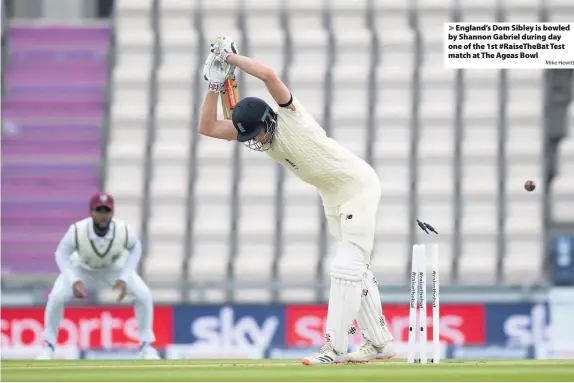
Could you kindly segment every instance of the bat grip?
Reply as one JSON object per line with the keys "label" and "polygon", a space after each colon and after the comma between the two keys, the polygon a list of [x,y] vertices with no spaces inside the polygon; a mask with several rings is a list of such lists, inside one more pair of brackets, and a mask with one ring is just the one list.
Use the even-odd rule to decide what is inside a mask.
{"label": "bat grip", "polygon": [[225,80],[226,97],[227,95],[228,104],[230,109],[234,109],[235,108],[237,104],[237,100],[235,90],[235,82],[233,78],[232,78]]}

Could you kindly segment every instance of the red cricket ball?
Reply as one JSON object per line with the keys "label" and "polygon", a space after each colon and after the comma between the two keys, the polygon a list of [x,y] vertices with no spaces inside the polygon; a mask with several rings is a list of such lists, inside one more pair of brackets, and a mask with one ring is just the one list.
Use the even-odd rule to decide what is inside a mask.
{"label": "red cricket ball", "polygon": [[527,191],[531,192],[535,190],[536,186],[534,182],[535,181],[529,180],[525,182],[524,187]]}

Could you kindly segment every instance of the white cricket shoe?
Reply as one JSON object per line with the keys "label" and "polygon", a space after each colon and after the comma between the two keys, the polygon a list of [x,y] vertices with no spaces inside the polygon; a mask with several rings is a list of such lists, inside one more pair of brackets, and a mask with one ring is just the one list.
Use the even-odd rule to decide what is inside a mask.
{"label": "white cricket shoe", "polygon": [[352,363],[365,363],[371,360],[376,359],[382,359],[384,360],[389,359],[395,356],[393,349],[392,341],[387,342],[381,347],[374,346],[370,341],[366,340],[360,348],[355,352],[348,354],[348,361]]}
{"label": "white cricket shoe", "polygon": [[44,344],[40,353],[36,358],[36,360],[50,360],[54,359],[54,350],[53,346],[46,342],[44,342]]}
{"label": "white cricket shoe", "polygon": [[140,359],[151,360],[160,360],[161,358],[157,350],[153,347],[147,343],[144,343],[141,348],[140,353]]}
{"label": "white cricket shoe", "polygon": [[338,354],[328,342],[322,347],[320,348],[318,352],[311,356],[307,357],[302,360],[302,364],[305,365],[335,364],[344,363],[348,362],[348,354]]}

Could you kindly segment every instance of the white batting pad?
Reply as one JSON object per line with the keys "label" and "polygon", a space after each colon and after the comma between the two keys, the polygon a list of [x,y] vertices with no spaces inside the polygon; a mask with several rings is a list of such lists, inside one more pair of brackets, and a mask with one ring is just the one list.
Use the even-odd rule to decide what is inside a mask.
{"label": "white batting pad", "polygon": [[357,322],[365,339],[369,340],[374,346],[381,347],[388,342],[394,340],[390,332],[383,314],[378,284],[374,275],[370,269],[367,269],[367,272],[361,283],[362,287],[362,293],[361,304],[357,318]]}
{"label": "white batting pad", "polygon": [[331,283],[326,331],[326,341],[330,343],[336,352],[344,354],[348,353],[348,332],[359,310],[361,303],[361,294],[362,286],[361,281],[366,271],[366,266],[363,260],[363,251],[359,247],[347,242],[342,242],[338,244],[337,252],[331,264]]}

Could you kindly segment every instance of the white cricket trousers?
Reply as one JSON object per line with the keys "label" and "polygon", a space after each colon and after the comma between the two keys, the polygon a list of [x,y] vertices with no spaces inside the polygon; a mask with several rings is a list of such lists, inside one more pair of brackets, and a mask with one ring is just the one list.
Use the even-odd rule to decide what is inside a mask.
{"label": "white cricket trousers", "polygon": [[[369,262],[374,243],[377,212],[381,193],[381,183],[375,175],[370,183],[366,185],[355,196],[339,206],[324,206],[330,232],[337,242],[337,248],[330,263],[330,273],[331,280],[326,328],[326,342],[330,343],[337,354],[346,354],[348,350],[348,333],[353,321],[361,315],[362,297],[369,288],[375,288],[378,298],[378,286],[366,286],[366,282],[374,281],[373,276],[366,266]],[[382,313],[380,298],[368,315],[369,322],[361,320],[359,322],[362,331],[365,335],[368,329],[367,324],[371,322],[377,322]],[[383,327],[379,325],[376,330],[381,331]],[[375,340],[373,336],[368,340]]]}
{"label": "white cricket trousers", "polygon": [[[133,272],[125,281],[127,286],[127,295],[126,299],[130,299],[134,305],[135,316],[138,323],[141,343],[151,343],[155,340],[153,332],[153,304],[151,292],[149,288],[137,273]],[[45,311],[44,326],[44,340],[54,347],[56,344],[58,331],[63,315],[63,310],[66,303],[73,295],[72,282],[65,273],[61,273],[56,280],[52,289],[49,295]],[[88,289],[93,290],[102,287],[112,287],[120,277],[121,271],[119,268],[110,268],[98,270],[91,270],[76,266],[73,269],[75,274],[85,285]]]}
{"label": "white cricket trousers", "polygon": [[377,213],[381,195],[381,183],[377,177],[373,177],[372,182],[364,187],[359,193],[349,200],[338,206],[331,207],[325,206],[324,208],[330,234],[332,235],[337,242],[347,242],[352,243],[360,247],[364,253],[364,260],[365,264],[370,263],[370,259],[374,244],[376,225]]}

